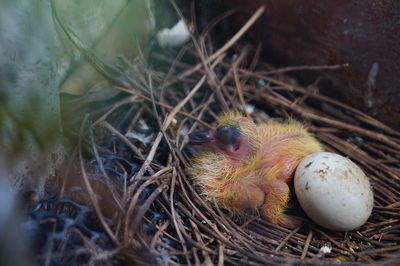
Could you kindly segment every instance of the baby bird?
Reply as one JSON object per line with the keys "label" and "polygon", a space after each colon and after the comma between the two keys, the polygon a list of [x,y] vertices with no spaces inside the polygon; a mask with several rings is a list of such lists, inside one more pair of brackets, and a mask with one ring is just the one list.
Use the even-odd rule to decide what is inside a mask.
{"label": "baby bird", "polygon": [[273,223],[292,228],[298,226],[299,220],[284,214],[283,210],[287,206],[290,191],[288,184],[292,179],[297,166],[304,157],[313,153],[323,151],[321,144],[303,127],[295,122],[280,123],[272,122],[256,124],[250,119],[238,113],[229,112],[218,119],[216,130],[194,132],[189,135],[189,143],[205,145],[205,150],[195,157],[191,173],[205,197],[209,200],[214,198],[219,205],[235,214],[243,214],[247,211],[256,210],[260,212],[262,217]]}

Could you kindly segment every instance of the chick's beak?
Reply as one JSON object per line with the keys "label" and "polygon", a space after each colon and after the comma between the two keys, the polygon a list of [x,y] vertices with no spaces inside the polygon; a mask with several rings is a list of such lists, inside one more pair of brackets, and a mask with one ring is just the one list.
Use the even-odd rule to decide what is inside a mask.
{"label": "chick's beak", "polygon": [[203,144],[208,143],[215,141],[214,137],[212,136],[212,132],[210,131],[199,131],[197,132],[193,132],[188,135],[189,139],[189,143],[195,145]]}

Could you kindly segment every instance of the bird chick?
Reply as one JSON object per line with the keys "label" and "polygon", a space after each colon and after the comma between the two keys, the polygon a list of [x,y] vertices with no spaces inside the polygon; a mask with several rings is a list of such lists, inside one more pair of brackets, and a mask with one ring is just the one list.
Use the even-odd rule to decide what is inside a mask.
{"label": "bird chick", "polygon": [[298,226],[299,220],[284,214],[283,210],[287,206],[290,191],[288,184],[293,178],[296,168],[303,158],[312,153],[323,151],[321,144],[300,124],[292,121],[284,123],[271,122],[259,124],[255,124],[250,118],[245,117],[240,114],[231,112],[224,115],[218,120],[216,128],[208,131],[194,132],[189,135],[189,143],[202,145],[206,148],[195,157],[191,173],[207,200],[215,199],[218,204],[235,214],[243,214],[250,210],[256,210],[260,212],[263,218],[273,223],[292,228]]}

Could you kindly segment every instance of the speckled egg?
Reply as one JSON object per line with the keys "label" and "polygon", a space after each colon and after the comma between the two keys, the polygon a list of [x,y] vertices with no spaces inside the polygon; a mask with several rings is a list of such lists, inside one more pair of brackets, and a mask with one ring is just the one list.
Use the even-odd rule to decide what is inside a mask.
{"label": "speckled egg", "polygon": [[364,224],[371,214],[373,206],[373,192],[369,180],[360,168],[349,159],[334,153],[324,152],[319,152],[307,156],[299,165],[295,173],[294,183],[297,199],[307,215],[316,223],[328,229],[339,231],[349,231],[357,228]]}

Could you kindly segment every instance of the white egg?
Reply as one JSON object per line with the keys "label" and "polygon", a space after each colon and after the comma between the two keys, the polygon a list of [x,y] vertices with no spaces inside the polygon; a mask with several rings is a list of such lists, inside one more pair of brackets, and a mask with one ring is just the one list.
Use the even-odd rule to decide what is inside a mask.
{"label": "white egg", "polygon": [[294,183],[296,195],[299,202],[305,212],[313,221],[322,226],[329,229],[339,231],[349,231],[357,228],[364,224],[372,212],[373,204],[373,193],[368,178],[358,166],[348,159],[337,154],[326,152],[319,152],[307,156],[299,165],[295,173]]}

